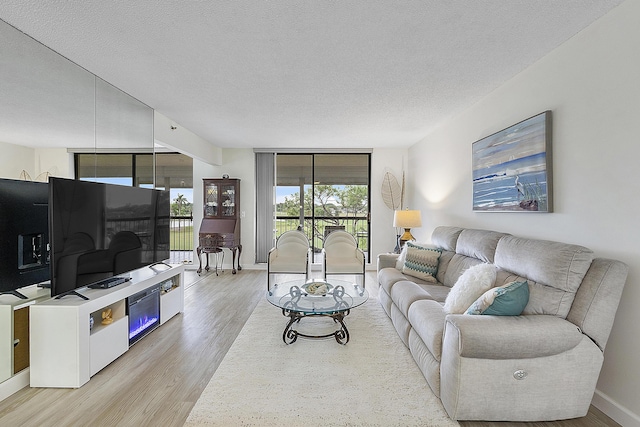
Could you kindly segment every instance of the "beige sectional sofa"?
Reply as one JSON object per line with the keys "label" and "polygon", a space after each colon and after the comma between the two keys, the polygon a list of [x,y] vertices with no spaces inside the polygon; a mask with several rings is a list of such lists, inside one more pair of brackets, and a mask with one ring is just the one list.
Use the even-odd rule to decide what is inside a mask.
{"label": "beige sectional sofa", "polygon": [[[588,410],[603,361],[603,354],[627,275],[627,266],[618,261],[594,257],[593,252],[582,246],[518,237],[500,232],[452,227],[437,227],[432,234],[431,244],[442,249],[436,275],[437,283],[430,283],[402,273],[397,264],[398,255],[383,254],[378,257],[379,300],[402,340],[409,349],[432,390],[441,400],[450,417],[459,420],[527,421],[559,420],[584,416]],[[442,306],[450,290],[465,270],[480,263],[492,263],[498,268],[494,287],[516,281],[528,281],[529,301],[520,316],[446,314]]]}

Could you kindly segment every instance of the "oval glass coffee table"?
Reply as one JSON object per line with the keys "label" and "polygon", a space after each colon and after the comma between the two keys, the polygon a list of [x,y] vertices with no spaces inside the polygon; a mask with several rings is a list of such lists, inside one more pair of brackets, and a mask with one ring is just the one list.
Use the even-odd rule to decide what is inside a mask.
{"label": "oval glass coffee table", "polygon": [[[282,309],[283,316],[290,317],[283,333],[283,340],[287,345],[295,342],[299,336],[309,338],[327,338],[333,336],[339,344],[346,344],[349,340],[349,333],[343,319],[349,314],[351,309],[364,304],[368,298],[368,292],[361,286],[348,281],[336,280],[325,281],[316,279],[308,280],[301,279],[275,284],[267,293],[267,299],[271,304]],[[320,316],[329,317],[337,324],[337,329],[332,333],[316,335],[312,335],[301,332],[295,327],[304,317]]]}

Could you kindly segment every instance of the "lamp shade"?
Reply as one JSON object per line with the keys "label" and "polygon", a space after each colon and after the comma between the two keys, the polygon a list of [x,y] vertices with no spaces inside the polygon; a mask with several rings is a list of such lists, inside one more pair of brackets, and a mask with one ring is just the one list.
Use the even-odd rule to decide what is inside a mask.
{"label": "lamp shade", "polygon": [[403,228],[410,228],[421,227],[421,214],[419,210],[396,210],[394,213],[394,221],[393,226]]}

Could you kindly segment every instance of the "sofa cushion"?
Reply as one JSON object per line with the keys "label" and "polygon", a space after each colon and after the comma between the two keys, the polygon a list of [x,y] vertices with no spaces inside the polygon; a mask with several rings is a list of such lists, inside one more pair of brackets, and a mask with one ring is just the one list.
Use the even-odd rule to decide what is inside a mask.
{"label": "sofa cushion", "polygon": [[390,295],[393,302],[404,316],[407,317],[410,306],[416,301],[424,299],[433,300],[432,296],[424,289],[420,286],[410,281],[399,281],[391,289]]}
{"label": "sofa cushion", "polygon": [[500,268],[513,273],[529,281],[530,291],[529,305],[525,311],[526,314],[549,314],[565,318],[569,312],[577,291],[592,262],[593,252],[585,247],[549,241],[521,238],[508,235],[500,240],[496,249],[495,264]]}
{"label": "sofa cushion", "polygon": [[529,297],[528,283],[525,281],[515,282],[493,288],[487,291],[474,302],[465,313],[471,315],[500,315],[513,316],[520,315],[527,304]]}
{"label": "sofa cushion", "polygon": [[457,241],[456,252],[459,254],[478,259],[488,263],[494,263],[495,252],[499,240],[508,234],[493,231],[469,229],[466,229],[461,232]]}
{"label": "sofa cushion", "polygon": [[442,350],[442,340],[446,314],[443,310],[441,305],[435,301],[431,300],[420,300],[413,303],[409,309],[408,315],[408,319],[411,324],[413,329],[423,342],[436,361],[440,361]]}
{"label": "sofa cushion", "polygon": [[420,278],[421,279],[428,282],[436,282],[436,277],[438,266],[438,261],[442,250],[431,245],[427,246],[420,246],[407,241],[406,256],[402,271],[405,274]]}
{"label": "sofa cushion", "polygon": [[440,361],[435,359],[434,357],[422,340],[415,331],[416,330],[410,328],[408,340],[409,348],[414,359],[428,383],[429,386],[436,396],[440,396]]}
{"label": "sofa cushion", "polygon": [[[443,250],[440,256],[438,264],[438,271],[436,275],[436,278],[439,283],[444,284],[446,272],[448,268],[450,262],[455,254],[453,251]],[[448,287],[452,287],[455,281]]]}
{"label": "sofa cushion", "polygon": [[394,284],[400,281],[407,280],[407,276],[406,276],[400,271],[395,268],[383,268],[378,273],[378,281],[379,285],[386,293],[390,295],[391,289]]}
{"label": "sofa cushion", "polygon": [[432,234],[431,239],[432,244],[436,246],[441,248],[446,251],[451,251],[455,252],[458,238],[463,229],[458,227],[444,226],[440,226],[435,228]]}
{"label": "sofa cushion", "polygon": [[440,282],[447,287],[452,288],[463,273],[469,268],[484,263],[478,259],[454,253],[446,265],[446,270],[445,267],[446,258],[441,255],[443,274],[440,273],[440,263],[439,266],[439,272],[437,277],[441,278]]}
{"label": "sofa cushion", "polygon": [[537,315],[529,316],[487,316],[447,315],[445,323],[445,335],[451,333],[450,329],[454,328],[457,332],[453,334],[458,337],[456,347],[461,357],[484,359],[522,359],[542,357],[560,354],[575,347],[580,343],[584,336],[578,328],[572,323],[554,316]]}
{"label": "sofa cushion", "polygon": [[444,312],[452,314],[463,314],[473,304],[476,299],[486,291],[494,286],[496,278],[496,269],[494,265],[482,263],[472,267],[466,270],[459,278],[447,296],[444,305]]}
{"label": "sofa cushion", "polygon": [[418,285],[423,289],[430,295],[432,299],[438,302],[442,305],[445,301],[447,296],[452,289],[443,285],[438,283],[427,283]]}
{"label": "sofa cushion", "polygon": [[588,272],[579,288],[567,319],[578,326],[585,333],[604,351],[614,320],[617,309],[628,273],[628,266],[620,261],[602,258],[595,258],[591,264]]}

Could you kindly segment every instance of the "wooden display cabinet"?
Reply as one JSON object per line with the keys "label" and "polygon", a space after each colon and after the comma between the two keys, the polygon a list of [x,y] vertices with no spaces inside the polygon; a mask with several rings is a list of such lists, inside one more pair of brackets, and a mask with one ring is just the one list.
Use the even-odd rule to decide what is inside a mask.
{"label": "wooden display cabinet", "polygon": [[[242,246],[240,242],[241,226],[240,195],[240,179],[230,178],[215,179],[206,177],[203,181],[204,198],[203,203],[203,218],[199,232],[199,244],[197,250],[200,265],[197,271],[199,275],[202,270],[202,262],[201,255],[205,254],[207,258],[205,270],[209,271],[209,253],[219,253],[224,247],[232,251],[232,273],[241,270],[240,261]],[[238,258],[236,271],[236,253]]]}
{"label": "wooden display cabinet", "polygon": [[212,218],[216,219],[225,218],[239,218],[240,184],[240,179],[225,178],[219,179],[213,179],[203,178],[204,198],[204,218]]}

